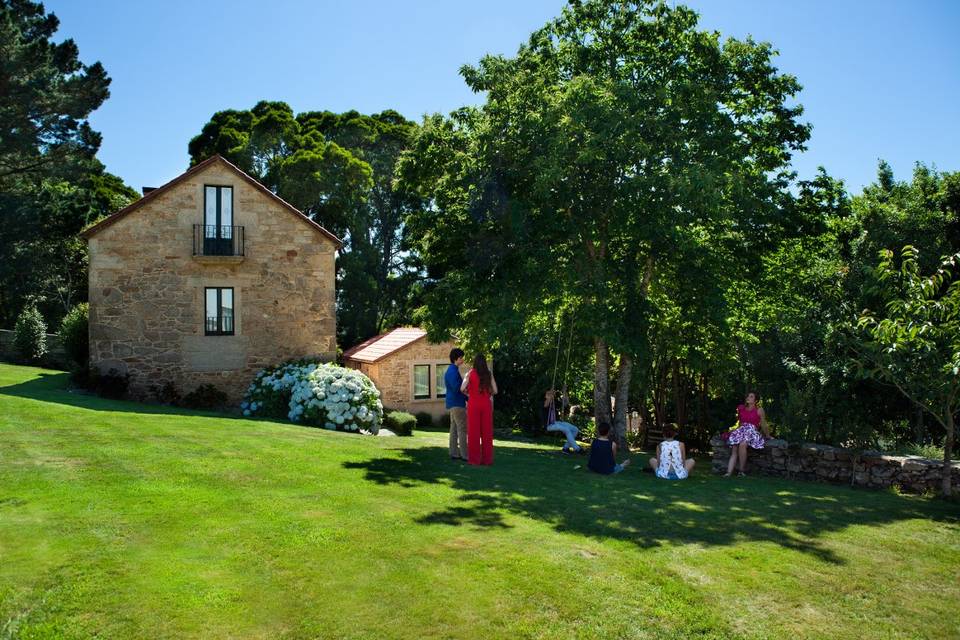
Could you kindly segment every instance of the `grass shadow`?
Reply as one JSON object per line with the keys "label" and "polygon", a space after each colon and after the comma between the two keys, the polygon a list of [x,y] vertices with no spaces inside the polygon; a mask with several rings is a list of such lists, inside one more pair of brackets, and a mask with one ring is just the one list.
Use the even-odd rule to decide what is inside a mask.
{"label": "grass shadow", "polygon": [[361,471],[368,482],[412,488],[422,485],[445,484],[464,493],[459,505],[427,513],[416,521],[450,526],[507,527],[506,513],[548,522],[556,531],[566,531],[593,538],[623,540],[644,548],[673,544],[730,545],[742,542],[765,542],[813,556],[831,564],[844,564],[843,559],[820,542],[821,535],[855,525],[879,525],[918,517],[955,524],[960,534],[960,509],[947,503],[837,486],[764,478],[722,479],[699,469],[685,482],[664,482],[640,471],[641,459],[634,460],[635,466],[619,476],[603,477],[585,471],[585,458],[567,458],[541,449],[499,446],[494,467],[478,467],[448,462],[445,450],[439,447],[406,448],[372,460],[344,462],[343,467]]}
{"label": "grass shadow", "polygon": [[137,414],[190,416],[194,417],[241,418],[238,414],[201,410],[197,410],[160,404],[149,404],[126,400],[116,400],[101,397],[95,394],[71,387],[69,373],[42,371],[26,381],[0,387],[0,395],[22,398],[97,411],[118,412]]}

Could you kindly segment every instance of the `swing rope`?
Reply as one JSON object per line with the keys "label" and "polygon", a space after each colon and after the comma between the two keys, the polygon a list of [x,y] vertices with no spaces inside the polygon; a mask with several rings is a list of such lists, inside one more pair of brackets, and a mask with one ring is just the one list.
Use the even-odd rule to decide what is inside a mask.
{"label": "swing rope", "polygon": [[[549,409],[548,420],[548,425],[557,419],[555,393],[558,368],[563,329],[563,311],[559,312],[559,324],[557,336],[557,343],[555,355],[555,361],[550,389],[554,391],[554,395]],[[571,318],[564,369],[561,405],[561,416],[565,416],[568,406],[567,385],[574,324],[574,320]]]}

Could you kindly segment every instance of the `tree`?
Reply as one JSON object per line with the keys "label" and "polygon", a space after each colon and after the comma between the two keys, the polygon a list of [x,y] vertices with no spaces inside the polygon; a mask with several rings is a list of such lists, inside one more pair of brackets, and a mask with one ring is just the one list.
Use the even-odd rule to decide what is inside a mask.
{"label": "tree", "polygon": [[394,184],[394,169],[401,152],[406,148],[417,126],[394,111],[365,116],[354,111],[339,114],[323,111],[295,114],[286,103],[262,101],[249,111],[226,110],[215,114],[188,146],[194,164],[214,153],[222,154],[346,241],[338,262],[338,331],[341,343],[351,344],[381,331],[388,325],[410,320],[409,295],[420,274],[419,262],[406,241],[404,220],[408,212],[424,206],[417,194],[399,189]]}
{"label": "tree", "polygon": [[30,300],[34,301],[50,325],[58,325],[62,316],[77,303],[87,300],[87,244],[77,237],[79,231],[100,218],[116,211],[135,199],[138,194],[115,176],[106,172],[100,163],[94,160],[85,163],[84,171],[69,180],[52,177],[39,180],[37,184],[0,194],[0,326],[10,326],[15,320],[14,311]]}
{"label": "tree", "polygon": [[[682,273],[674,288],[693,282],[676,265],[699,265],[698,285],[723,289],[715,274],[738,271],[747,257],[783,229],[779,204],[786,197],[787,163],[808,137],[808,127],[797,121],[802,109],[786,103],[800,88],[794,77],[775,72],[772,47],[749,40],[720,42],[718,34],[697,30],[697,14],[683,6],[672,9],[662,2],[572,1],[561,16],[533,34],[513,58],[490,56],[460,70],[471,89],[487,94],[483,107],[460,109],[449,118],[429,117],[402,168],[405,182],[417,186],[434,207],[409,219],[430,276],[423,316],[436,335],[458,328],[482,345],[495,344],[531,314],[560,304],[575,310],[590,332],[595,351],[595,413],[598,420],[610,420],[609,368],[617,366],[617,434],[623,440],[632,364],[648,350],[646,326],[656,312],[649,291],[660,273]],[[723,299],[719,296],[688,297],[695,305]]]}
{"label": "tree", "polygon": [[932,275],[921,276],[918,250],[908,245],[902,249],[898,266],[894,251],[882,250],[876,272],[878,283],[876,294],[884,301],[884,312],[878,313],[866,309],[860,316],[858,326],[863,332],[862,340],[854,347],[858,355],[858,364],[863,374],[892,385],[907,398],[921,408],[945,429],[942,491],[948,497],[951,492],[951,458],[954,441],[955,416],[960,410],[960,253],[944,259]]}
{"label": "tree", "polygon": [[29,364],[35,364],[47,353],[46,334],[46,326],[41,315],[35,306],[30,302],[21,312],[17,319],[14,329],[13,345],[15,354],[20,361]]}
{"label": "tree", "polygon": [[42,4],[24,0],[0,0],[0,189],[7,191],[18,185],[55,174],[63,174],[77,162],[92,159],[100,144],[100,135],[91,129],[86,119],[109,95],[109,79],[100,63],[85,65],[80,62],[77,45],[70,38],[56,45],[51,40],[60,23],[54,14],[46,14]]}

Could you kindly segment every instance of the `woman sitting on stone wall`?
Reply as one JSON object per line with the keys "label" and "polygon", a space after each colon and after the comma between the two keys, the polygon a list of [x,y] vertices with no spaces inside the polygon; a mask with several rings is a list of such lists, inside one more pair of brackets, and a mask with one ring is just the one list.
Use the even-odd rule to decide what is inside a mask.
{"label": "woman sitting on stone wall", "polygon": [[[763,409],[757,406],[758,396],[756,392],[752,391],[746,394],[745,403],[737,406],[738,426],[729,432],[727,442],[731,449],[731,453],[725,478],[731,476],[739,460],[739,468],[738,475],[744,476],[746,463],[748,446],[755,449],[764,449],[765,439],[770,437],[769,427]],[[763,435],[759,432],[762,428]]]}

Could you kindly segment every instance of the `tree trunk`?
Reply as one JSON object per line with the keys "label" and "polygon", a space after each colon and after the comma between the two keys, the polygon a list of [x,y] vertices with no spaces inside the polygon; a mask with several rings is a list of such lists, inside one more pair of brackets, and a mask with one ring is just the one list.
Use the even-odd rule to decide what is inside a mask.
{"label": "tree trunk", "polygon": [[951,459],[954,440],[954,419],[952,407],[948,406],[946,412],[946,435],[944,445],[944,458],[942,482],[942,489],[944,496],[950,497],[951,493],[951,482],[952,470]]}
{"label": "tree trunk", "polygon": [[624,451],[628,451],[626,422],[627,418],[632,365],[632,359],[629,355],[621,353],[617,380],[614,425],[617,445]]}
{"label": "tree trunk", "polygon": [[607,343],[601,338],[594,338],[596,359],[594,398],[595,410],[594,415],[598,425],[602,422],[611,423],[611,409],[609,389],[609,357]]}

